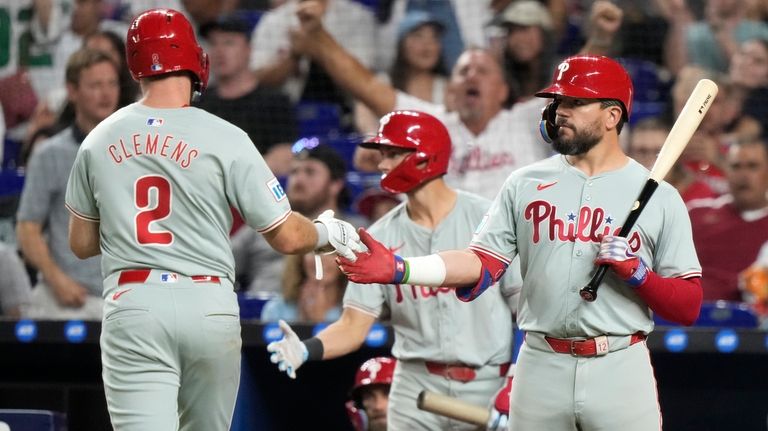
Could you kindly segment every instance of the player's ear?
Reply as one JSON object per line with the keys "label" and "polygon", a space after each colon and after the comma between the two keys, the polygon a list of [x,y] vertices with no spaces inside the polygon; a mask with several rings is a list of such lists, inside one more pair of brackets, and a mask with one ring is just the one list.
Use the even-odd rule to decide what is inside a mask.
{"label": "player's ear", "polygon": [[622,120],[622,114],[623,112],[621,106],[608,106],[604,111],[605,113],[606,129],[615,129]]}

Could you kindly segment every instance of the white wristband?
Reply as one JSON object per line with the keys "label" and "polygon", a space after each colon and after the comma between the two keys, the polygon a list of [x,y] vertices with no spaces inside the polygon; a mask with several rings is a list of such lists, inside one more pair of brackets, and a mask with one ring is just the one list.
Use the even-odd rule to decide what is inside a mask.
{"label": "white wristband", "polygon": [[408,266],[408,274],[407,279],[403,279],[403,283],[422,286],[440,287],[445,280],[446,274],[446,268],[445,263],[439,255],[435,254],[425,256],[408,258],[404,258]]}

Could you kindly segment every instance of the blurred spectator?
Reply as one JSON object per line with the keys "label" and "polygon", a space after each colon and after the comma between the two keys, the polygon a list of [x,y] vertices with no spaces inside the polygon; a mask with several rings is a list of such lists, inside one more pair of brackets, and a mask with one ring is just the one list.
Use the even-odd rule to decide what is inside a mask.
{"label": "blurred spectator", "polygon": [[749,90],[768,86],[768,39],[750,39],[739,45],[738,49],[731,58],[728,73],[730,79],[733,84],[744,89]]}
{"label": "blurred spectator", "polygon": [[252,28],[251,24],[242,17],[235,15],[228,15],[202,26],[200,30],[201,35],[208,41],[212,75],[216,76],[216,83],[208,88],[196,106],[235,124],[246,132],[264,157],[272,172],[279,177],[288,174],[292,157],[290,146],[297,136],[297,127],[294,109],[287,97],[274,89],[268,89],[261,85],[249,67],[251,51],[250,35]]}
{"label": "blurred spectator", "polygon": [[31,83],[40,102],[48,104],[48,109],[55,113],[62,109],[66,98],[66,93],[60,84],[64,81],[65,66],[71,54],[81,48],[83,37],[100,29],[114,32],[119,35],[126,35],[128,26],[120,21],[102,20],[103,0],[75,0],[71,3],[57,0],[34,0],[32,20],[28,29],[20,38],[20,67],[28,69]]}
{"label": "blurred spectator", "polygon": [[352,398],[346,404],[347,413],[355,431],[387,431],[387,412],[390,388],[392,383],[397,359],[390,357],[374,357],[364,362],[357,370],[353,387],[350,394]]}
{"label": "blurred spectator", "polygon": [[[238,0],[180,0],[184,9],[177,9],[186,13],[185,14],[191,21],[196,29],[200,30],[203,25],[214,22],[220,17],[231,13],[238,7]],[[168,7],[165,4],[161,7]]]}
{"label": "blurred spectator", "polygon": [[[253,33],[252,44],[251,66],[263,84],[282,86],[293,102],[301,100],[315,100],[339,102],[344,101],[344,95],[340,94],[330,80],[316,64],[291,47],[291,34],[300,26],[295,13],[300,1],[291,0],[265,13]],[[360,3],[350,0],[317,0],[320,7],[320,16],[331,32],[357,59],[367,66],[372,65],[375,53],[375,21],[373,15]]]}
{"label": "blurred spectator", "polygon": [[24,265],[14,248],[0,242],[0,282],[0,317],[21,318],[22,312],[30,303],[31,290],[30,281]]}
{"label": "blurred spectator", "polygon": [[[388,74],[380,74],[376,76],[383,81],[390,83],[394,88],[423,100],[437,104],[444,103],[447,84],[447,72],[441,55],[442,47],[440,36],[444,29],[443,24],[427,13],[420,11],[412,11],[405,15],[398,28],[395,59]],[[355,108],[355,118],[357,129],[363,134],[373,134],[378,128],[378,121],[379,117],[375,115],[361,103],[357,102]]]}
{"label": "blurred spectator", "polygon": [[[343,212],[349,203],[349,191],[345,185],[346,167],[343,159],[334,149],[326,145],[320,145],[313,148],[302,149],[295,154],[290,174],[287,179],[286,193],[293,210],[297,211],[312,220],[327,209],[333,210],[337,217],[350,222],[355,226],[366,226],[365,220],[361,217]],[[246,226],[236,232],[232,238],[232,245],[235,261],[236,277],[242,289],[250,293],[263,292],[279,293],[284,262],[283,255],[274,252],[261,234]]]}
{"label": "blurred spectator", "polygon": [[380,0],[377,9],[377,17],[380,23],[377,34],[377,53],[375,65],[375,70],[388,70],[391,66],[395,56],[395,51],[391,48],[396,45],[399,24],[403,21],[405,15],[416,12],[426,13],[442,23],[444,28],[441,34],[442,58],[445,65],[450,71],[458,57],[466,47],[485,47],[487,43],[487,37],[484,31],[485,24],[491,19],[492,13],[491,4],[494,0]]}
{"label": "blurred spectator", "polygon": [[[455,187],[493,198],[501,185],[512,170],[543,158],[547,152],[547,147],[541,143],[538,128],[544,101],[537,99],[515,105],[509,110],[503,108],[509,92],[503,76],[502,68],[490,52],[483,49],[469,49],[462,54],[453,70],[449,87],[450,99],[456,111],[447,112],[445,105],[433,104],[396,90],[390,85],[377,80],[373,74],[346,51],[325,29],[319,19],[318,2],[308,1],[301,4],[302,30],[294,35],[294,48],[308,53],[323,66],[337,83],[363,102],[376,115],[381,116],[393,110],[410,109],[426,112],[436,116],[445,124],[451,135],[453,150],[447,181]],[[355,159],[356,167],[370,171],[376,168],[380,156],[374,151],[363,149],[356,151]]]}
{"label": "blurred spectator", "polygon": [[376,188],[370,188],[361,194],[355,202],[354,206],[359,214],[363,215],[368,220],[368,224],[372,224],[382,216],[398,205],[400,205],[402,201],[398,196],[375,187]]}
{"label": "blurred spectator", "polygon": [[124,40],[124,36],[118,35],[116,32],[99,30],[84,37],[83,42],[83,47],[86,48],[100,50],[108,54],[115,63],[119,65],[119,73],[120,93],[118,107],[123,107],[128,105],[137,101],[140,92],[138,83],[131,77],[130,72],[127,66]]}
{"label": "blurred spectator", "polygon": [[749,20],[746,15],[746,0],[706,0],[704,15],[704,20],[694,21],[693,13],[688,9],[685,1],[669,0],[665,9],[671,28],[665,46],[666,65],[674,75],[684,66],[690,64],[721,72],[726,72],[729,60],[737,50],[739,44],[747,40],[758,38],[768,39],[768,23]]}
{"label": "blurred spectator", "polygon": [[180,0],[121,0],[127,9],[123,17],[123,21],[132,22],[135,17],[146,10],[158,8],[167,8],[181,11],[185,10]]}
{"label": "blurred spectator", "polygon": [[19,57],[19,39],[22,33],[29,25],[29,13],[24,13],[31,10],[32,0],[5,0],[0,3],[3,10],[4,20],[1,28],[3,33],[2,46],[0,50],[0,78],[16,73],[19,65],[18,61]]}
{"label": "blurred spectator", "polygon": [[695,245],[702,269],[706,276],[701,279],[705,300],[741,300],[741,294],[738,287],[738,274],[752,264],[761,247],[768,239],[768,156],[768,147],[764,141],[755,140],[736,143],[730,149],[727,160],[728,164],[727,176],[730,190],[729,194],[716,199],[708,199],[689,202],[689,208]]}
{"label": "blurred spectator", "polygon": [[535,92],[545,87],[551,78],[555,60],[556,43],[551,38],[552,20],[545,6],[534,0],[519,0],[511,3],[497,18],[497,23],[504,31],[502,58],[506,77],[511,93],[510,100],[519,101],[526,100],[532,97]]}
{"label": "blurred spectator", "polygon": [[309,322],[313,323],[335,321],[340,317],[342,300],[347,280],[336,264],[334,255],[324,255],[320,256],[322,267],[322,279],[316,280],[316,260],[314,254],[309,253],[302,255],[292,255],[284,256],[285,264],[282,281],[282,295],[266,302],[262,311],[261,320],[268,321],[275,321],[279,320]]}
{"label": "blurred spectator", "polygon": [[[628,155],[650,170],[653,166],[670,130],[669,125],[656,118],[647,118],[637,123],[631,130]],[[685,202],[695,199],[713,198],[718,195],[709,187],[707,183],[699,179],[691,170],[678,160],[664,179],[676,188]]]}
{"label": "blurred spectator", "polygon": [[28,165],[17,218],[17,233],[19,244],[26,260],[39,271],[41,276],[33,292],[29,318],[62,319],[77,318],[100,319],[102,313],[100,256],[80,261],[70,250],[68,239],[68,226],[69,214],[64,205],[64,193],[68,177],[80,144],[87,134],[101,121],[116,110],[119,93],[118,67],[107,54],[100,51],[82,49],[71,56],[66,69],[66,87],[69,99],[75,107],[75,120],[73,125],[39,145],[34,151]]}
{"label": "blurred spectator", "polygon": [[43,105],[47,110],[47,105],[39,104],[35,91],[32,87],[29,74],[22,69],[1,79],[0,80],[0,104],[3,108],[3,115],[8,134],[7,137],[18,141],[23,141],[27,132],[26,127],[26,123],[33,115],[37,109],[42,109]]}

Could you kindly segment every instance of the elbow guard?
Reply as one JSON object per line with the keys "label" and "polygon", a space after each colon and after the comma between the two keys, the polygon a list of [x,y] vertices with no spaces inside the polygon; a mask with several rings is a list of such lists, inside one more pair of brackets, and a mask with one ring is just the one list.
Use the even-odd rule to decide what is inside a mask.
{"label": "elbow guard", "polygon": [[478,281],[474,286],[462,287],[455,289],[457,298],[464,302],[470,302],[482,294],[486,290],[500,279],[504,274],[509,264],[502,261],[482,251],[471,248],[470,250],[477,255],[481,263],[481,273]]}

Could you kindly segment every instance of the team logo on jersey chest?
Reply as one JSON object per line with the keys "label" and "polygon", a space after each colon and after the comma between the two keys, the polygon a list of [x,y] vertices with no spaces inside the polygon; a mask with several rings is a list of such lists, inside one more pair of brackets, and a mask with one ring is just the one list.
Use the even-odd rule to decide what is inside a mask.
{"label": "team logo on jersey chest", "polygon": [[[621,229],[614,218],[601,207],[592,208],[588,206],[583,206],[576,212],[570,212],[563,217],[557,214],[557,207],[549,202],[541,200],[535,200],[527,205],[524,211],[525,220],[529,221],[533,224],[532,229],[532,241],[535,245],[544,240],[568,242],[589,242],[600,243],[604,235],[616,235]],[[637,252],[642,244],[638,232],[632,232],[629,237],[629,245],[633,252]]]}

